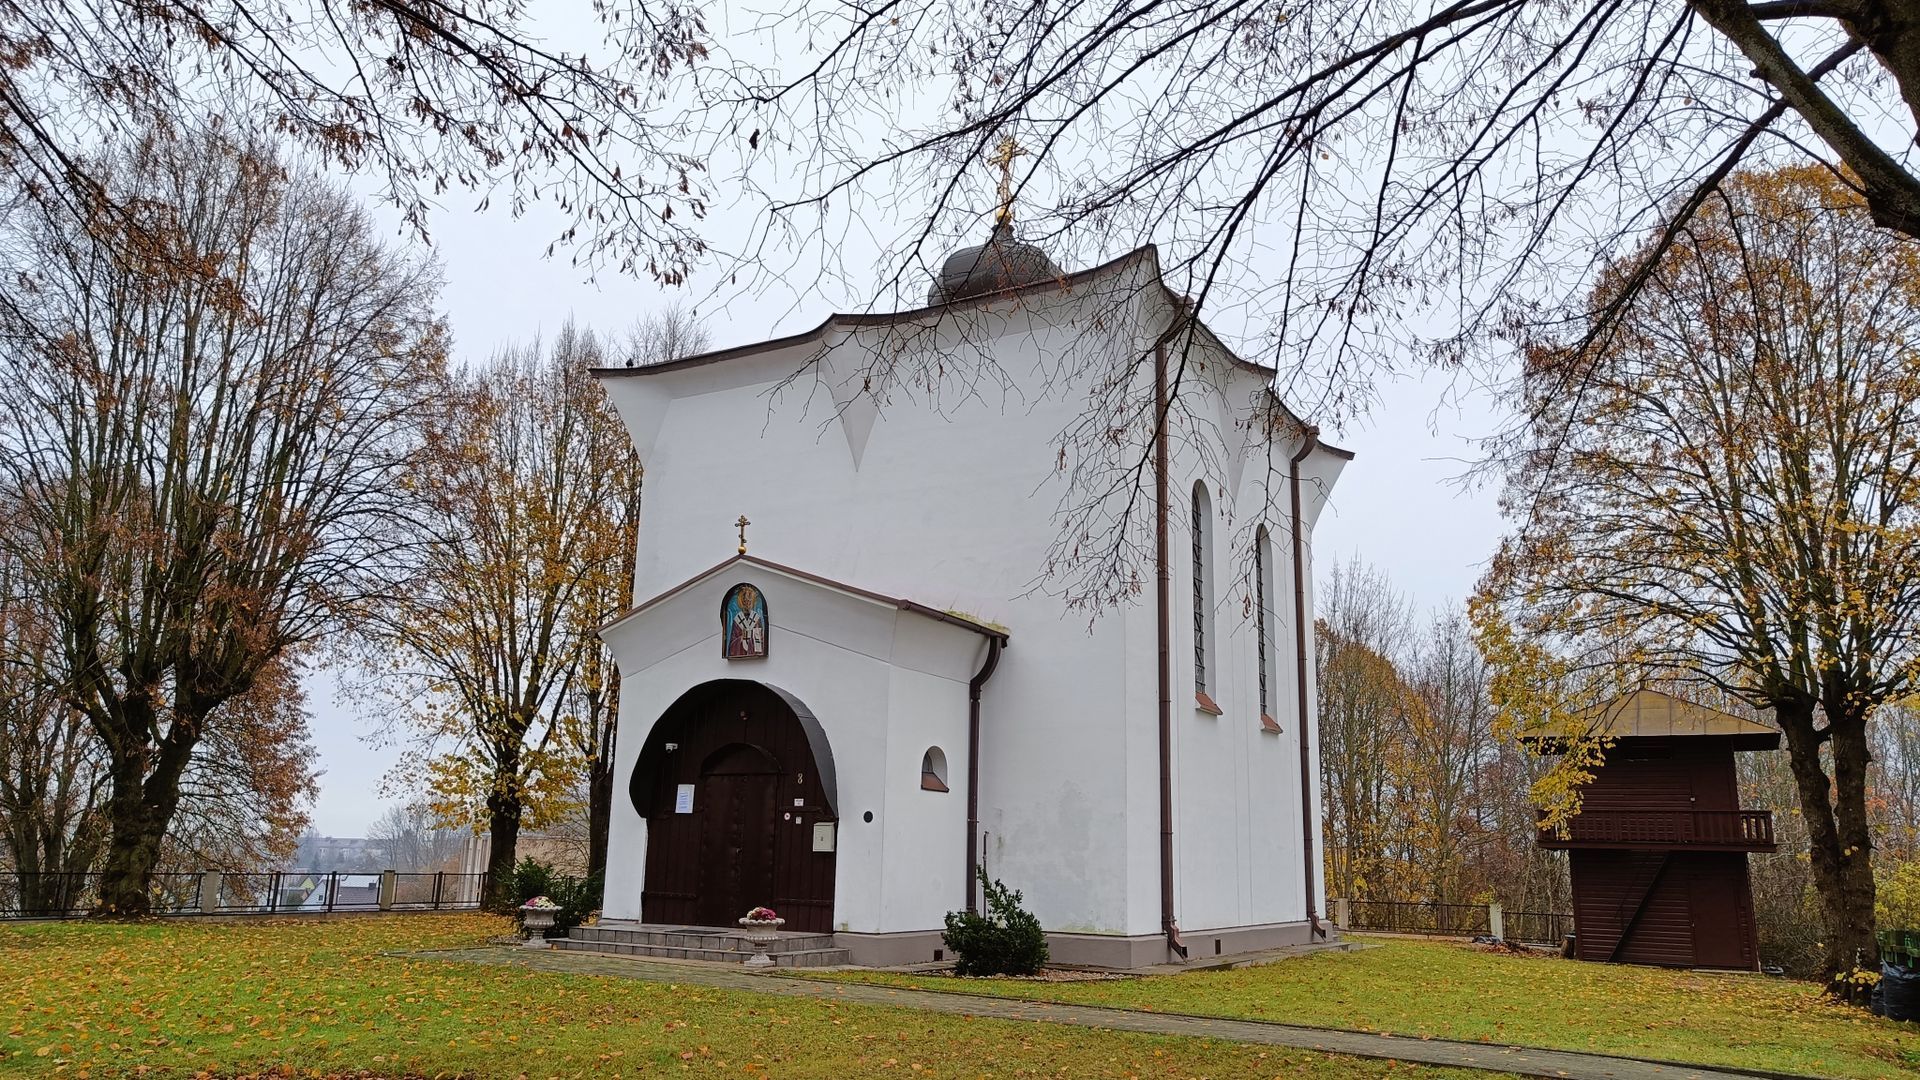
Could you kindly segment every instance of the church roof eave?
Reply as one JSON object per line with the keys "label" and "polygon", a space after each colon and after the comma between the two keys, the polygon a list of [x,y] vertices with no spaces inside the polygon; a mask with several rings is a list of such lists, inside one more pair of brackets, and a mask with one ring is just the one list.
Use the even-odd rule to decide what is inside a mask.
{"label": "church roof eave", "polygon": [[599,628],[601,636],[679,594],[737,564],[747,564],[806,583],[840,592],[871,602],[884,605],[958,627],[998,641],[1004,646],[1010,642],[1009,631],[965,616],[902,598],[892,597],[750,555],[735,555],[632,607]]}
{"label": "church roof eave", "polygon": [[1144,256],[1154,257],[1156,278],[1158,274],[1156,249],[1150,244],[1097,266],[1065,275],[1059,278],[982,294],[951,303],[926,306],[887,313],[833,313],[813,328],[783,337],[716,350],[671,361],[633,367],[592,368],[589,372],[598,377],[628,377],[675,372],[818,341],[836,329],[893,325],[917,321],[948,309],[979,306],[1006,299],[1072,288],[1113,271]]}
{"label": "church roof eave", "polygon": [[[1039,282],[981,294],[946,304],[937,304],[887,313],[832,313],[813,328],[787,336],[712,351],[665,362],[634,367],[591,368],[594,377],[616,378],[671,373],[821,341],[835,330],[916,322],[948,309],[983,306],[1003,300],[1074,288],[1144,259],[1150,264],[1152,278],[1169,304],[1177,307],[1184,299],[1167,284],[1160,270],[1157,245],[1147,244],[1100,265]],[[1278,369],[1241,357],[1202,322],[1193,323],[1210,344],[1239,368],[1272,380],[1278,377]],[[1302,431],[1312,426],[1289,407],[1271,384],[1267,390],[1292,423]],[[1354,453],[1323,441],[1318,446],[1343,460],[1353,460]]]}

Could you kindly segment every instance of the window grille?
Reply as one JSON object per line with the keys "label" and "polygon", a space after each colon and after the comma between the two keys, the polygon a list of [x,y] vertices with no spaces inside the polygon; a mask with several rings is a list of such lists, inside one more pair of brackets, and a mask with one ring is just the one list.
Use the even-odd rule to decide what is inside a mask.
{"label": "window grille", "polygon": [[1257,532],[1254,549],[1254,572],[1256,619],[1258,698],[1260,715],[1270,717],[1269,690],[1268,590],[1266,558],[1267,534],[1263,526]]}
{"label": "window grille", "polygon": [[1193,624],[1195,687],[1198,694],[1207,694],[1209,690],[1209,653],[1208,554],[1207,549],[1210,538],[1207,501],[1204,485],[1196,483],[1192,498]]}

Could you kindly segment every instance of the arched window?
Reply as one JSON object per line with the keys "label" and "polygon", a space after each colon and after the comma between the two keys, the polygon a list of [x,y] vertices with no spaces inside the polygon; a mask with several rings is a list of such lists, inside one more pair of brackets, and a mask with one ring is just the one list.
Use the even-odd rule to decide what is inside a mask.
{"label": "arched window", "polygon": [[1272,606],[1273,595],[1271,545],[1267,528],[1263,525],[1256,530],[1254,549],[1254,573],[1258,701],[1261,725],[1265,731],[1277,733],[1282,729],[1272,715],[1271,696],[1274,679],[1272,664],[1275,651],[1272,634],[1275,621]]}
{"label": "arched window", "polygon": [[928,748],[923,755],[920,784],[922,789],[931,791],[944,792],[949,791],[947,780],[947,765],[943,751],[936,746]]}
{"label": "arched window", "polygon": [[1213,614],[1211,553],[1213,540],[1211,503],[1203,480],[1195,482],[1192,498],[1192,560],[1194,660],[1196,704],[1201,708],[1218,716],[1221,710],[1210,695],[1212,672],[1212,618]]}

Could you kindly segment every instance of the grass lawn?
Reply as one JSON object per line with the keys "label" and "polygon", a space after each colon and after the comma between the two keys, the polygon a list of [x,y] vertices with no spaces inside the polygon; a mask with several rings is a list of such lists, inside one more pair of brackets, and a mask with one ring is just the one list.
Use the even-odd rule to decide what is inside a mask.
{"label": "grass lawn", "polygon": [[1373,947],[1350,953],[1321,953],[1260,967],[1103,982],[1047,983],[874,973],[838,973],[829,977],[1187,1014],[1259,1019],[1417,1036],[1500,1042],[1848,1078],[1920,1076],[1920,1026],[1875,1019],[1864,1011],[1827,1004],[1814,984],[1753,975],[1696,973],[1501,954],[1455,943],[1376,939]]}
{"label": "grass lawn", "polygon": [[383,951],[473,946],[508,928],[504,919],[422,915],[314,921],[250,921],[218,925],[176,920],[138,924],[28,924],[0,927],[0,1074],[34,1076],[340,1075],[497,1077],[707,1075],[854,1078],[897,1071],[902,1076],[1292,1077],[1481,1078],[1488,1076],[1299,1051],[962,1017],[609,978],[386,956]]}

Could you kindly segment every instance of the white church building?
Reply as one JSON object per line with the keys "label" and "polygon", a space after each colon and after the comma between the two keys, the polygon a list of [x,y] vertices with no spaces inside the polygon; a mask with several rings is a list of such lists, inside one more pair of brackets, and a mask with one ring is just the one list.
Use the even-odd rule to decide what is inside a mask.
{"label": "white church building", "polygon": [[[728,926],[756,905],[776,909],[790,931],[827,935],[858,964],[915,964],[943,957],[943,916],[978,902],[975,867],[1017,890],[1044,927],[1055,962],[1129,968],[1306,942],[1324,935],[1312,655],[1311,530],[1350,454],[1325,443],[1276,398],[1273,370],[1237,357],[1188,315],[1149,246],[1094,269],[1064,274],[1001,221],[989,242],[948,258],[923,308],[884,315],[835,315],[806,333],[648,366],[598,371],[645,466],[633,609],[602,630],[621,669],[619,735],[603,925]],[[1126,545],[1103,602],[1072,604],[1102,546]]]}

